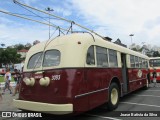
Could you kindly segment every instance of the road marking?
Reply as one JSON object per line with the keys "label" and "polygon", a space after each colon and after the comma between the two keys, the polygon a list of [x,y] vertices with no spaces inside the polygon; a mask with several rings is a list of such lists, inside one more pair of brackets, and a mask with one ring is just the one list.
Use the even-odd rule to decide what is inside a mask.
{"label": "road marking", "polygon": [[144,95],[132,94],[138,96],[151,97],[160,97],[160,96],[150,95]]}
{"label": "road marking", "polygon": [[143,104],[138,103],[126,102],[121,102],[119,103],[126,104],[133,104],[143,106],[156,107],[158,107],[159,109],[160,106],[156,105]]}
{"label": "road marking", "polygon": [[102,116],[90,114],[84,114],[86,115],[96,117],[108,119],[115,120],[123,120],[121,119],[120,119],[109,117]]}
{"label": "road marking", "polygon": [[160,90],[146,90],[149,91],[160,91]]}
{"label": "road marking", "polygon": [[23,111],[19,109],[15,111],[17,111],[19,112]]}

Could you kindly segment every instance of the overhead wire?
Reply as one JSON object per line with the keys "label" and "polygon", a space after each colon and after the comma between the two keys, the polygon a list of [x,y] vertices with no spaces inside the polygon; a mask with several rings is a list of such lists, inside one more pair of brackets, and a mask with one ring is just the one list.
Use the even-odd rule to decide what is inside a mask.
{"label": "overhead wire", "polygon": [[73,24],[78,26],[90,32],[95,34],[96,35],[104,39],[104,37],[95,32],[94,31],[87,28],[81,25],[74,22],[74,21],[68,20],[64,18],[57,16],[53,14],[48,13],[44,11],[34,8],[25,4],[23,4],[17,1],[18,0],[14,0],[12,1],[16,4],[19,4],[26,7],[30,8],[39,12],[41,12],[47,14],[51,16],[53,16],[60,19],[65,21],[71,23],[73,22]]}
{"label": "overhead wire", "polygon": [[[10,12],[10,13],[20,15],[27,16],[36,17],[40,17],[38,16],[32,15],[19,13]],[[50,19],[61,20],[59,18],[51,17],[50,18]],[[46,17],[42,16],[44,17],[40,16],[43,18],[48,18],[50,17]]]}
{"label": "overhead wire", "polygon": [[[48,22],[48,20],[35,13],[31,10],[28,9],[20,4],[16,4],[28,11],[40,18]],[[51,23],[50,21],[49,25]],[[53,23],[53,25],[54,25],[54,24]],[[55,24],[55,26],[56,26],[56,25]]]}
{"label": "overhead wire", "polygon": [[28,18],[18,15],[8,12],[0,10],[0,12],[13,16],[14,16],[28,20],[36,22],[43,24],[52,26],[53,27],[58,28],[58,27],[63,30],[65,31],[69,31],[67,29],[63,28],[60,27],[53,24],[50,24],[36,20],[29,18]]}

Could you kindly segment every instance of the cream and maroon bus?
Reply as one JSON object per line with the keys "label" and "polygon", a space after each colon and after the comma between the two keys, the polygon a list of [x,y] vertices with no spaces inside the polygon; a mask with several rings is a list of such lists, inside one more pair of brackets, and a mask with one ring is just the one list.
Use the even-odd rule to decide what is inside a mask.
{"label": "cream and maroon bus", "polygon": [[154,76],[152,74],[155,68],[156,70],[157,76],[156,80],[157,78],[157,82],[160,82],[160,57],[150,57],[149,61],[150,73],[150,78],[152,82],[153,78],[152,76]]}
{"label": "cream and maroon bus", "polygon": [[33,46],[28,52],[25,60],[25,64],[23,70],[23,80],[21,81],[21,85],[19,93],[19,98],[13,100],[14,106],[22,110],[37,111],[54,114],[75,114],[87,111],[105,103],[109,110],[113,110],[117,108],[119,102],[119,98],[131,92],[143,87],[146,88],[148,87],[148,82],[147,78],[148,70],[148,64],[149,58],[144,55],[121,46],[115,44],[95,35],[92,35],[88,33],[73,33],[68,35],[60,36],[48,42],[43,42]]}

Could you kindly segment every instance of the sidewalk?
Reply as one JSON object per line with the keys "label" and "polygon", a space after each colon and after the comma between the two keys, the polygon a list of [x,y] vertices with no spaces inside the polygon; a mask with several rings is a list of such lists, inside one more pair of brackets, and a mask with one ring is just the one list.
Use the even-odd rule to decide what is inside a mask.
{"label": "sidewalk", "polygon": [[13,99],[17,99],[18,98],[18,94],[17,94],[14,96],[11,95],[13,94],[9,94],[11,93],[7,90],[6,90],[4,95],[2,95],[2,100],[0,100],[0,111],[17,111],[18,109],[14,107],[13,106]]}

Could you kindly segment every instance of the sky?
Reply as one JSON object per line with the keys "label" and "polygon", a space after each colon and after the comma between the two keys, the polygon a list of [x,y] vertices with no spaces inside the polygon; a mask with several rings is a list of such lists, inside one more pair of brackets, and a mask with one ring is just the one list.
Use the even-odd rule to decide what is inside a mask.
{"label": "sky", "polygon": [[[44,11],[48,7],[54,10],[50,12],[50,13],[67,19],[73,21],[94,31],[103,36],[107,36],[111,38],[113,42],[120,38],[121,42],[129,46],[133,43],[135,43],[141,46],[145,44],[160,46],[160,9],[159,4],[160,6],[160,0],[16,0],[22,3]],[[48,40],[49,36],[49,26],[34,22],[12,16],[5,14],[0,12],[0,44],[4,44],[7,46],[18,44],[23,44],[32,43],[36,40],[43,41]],[[49,23],[49,19],[48,15],[29,9],[29,10],[19,5],[14,3],[13,0],[0,0],[0,10],[15,13],[21,14],[25,17],[40,21],[42,22]],[[70,23],[50,17],[50,23],[63,28],[69,28]],[[50,33],[51,37],[58,35],[58,31],[54,32],[56,28],[50,26]],[[83,30],[77,26],[73,26],[73,30]],[[131,39],[130,34],[134,34]],[[37,14],[42,17],[36,17]]]}

